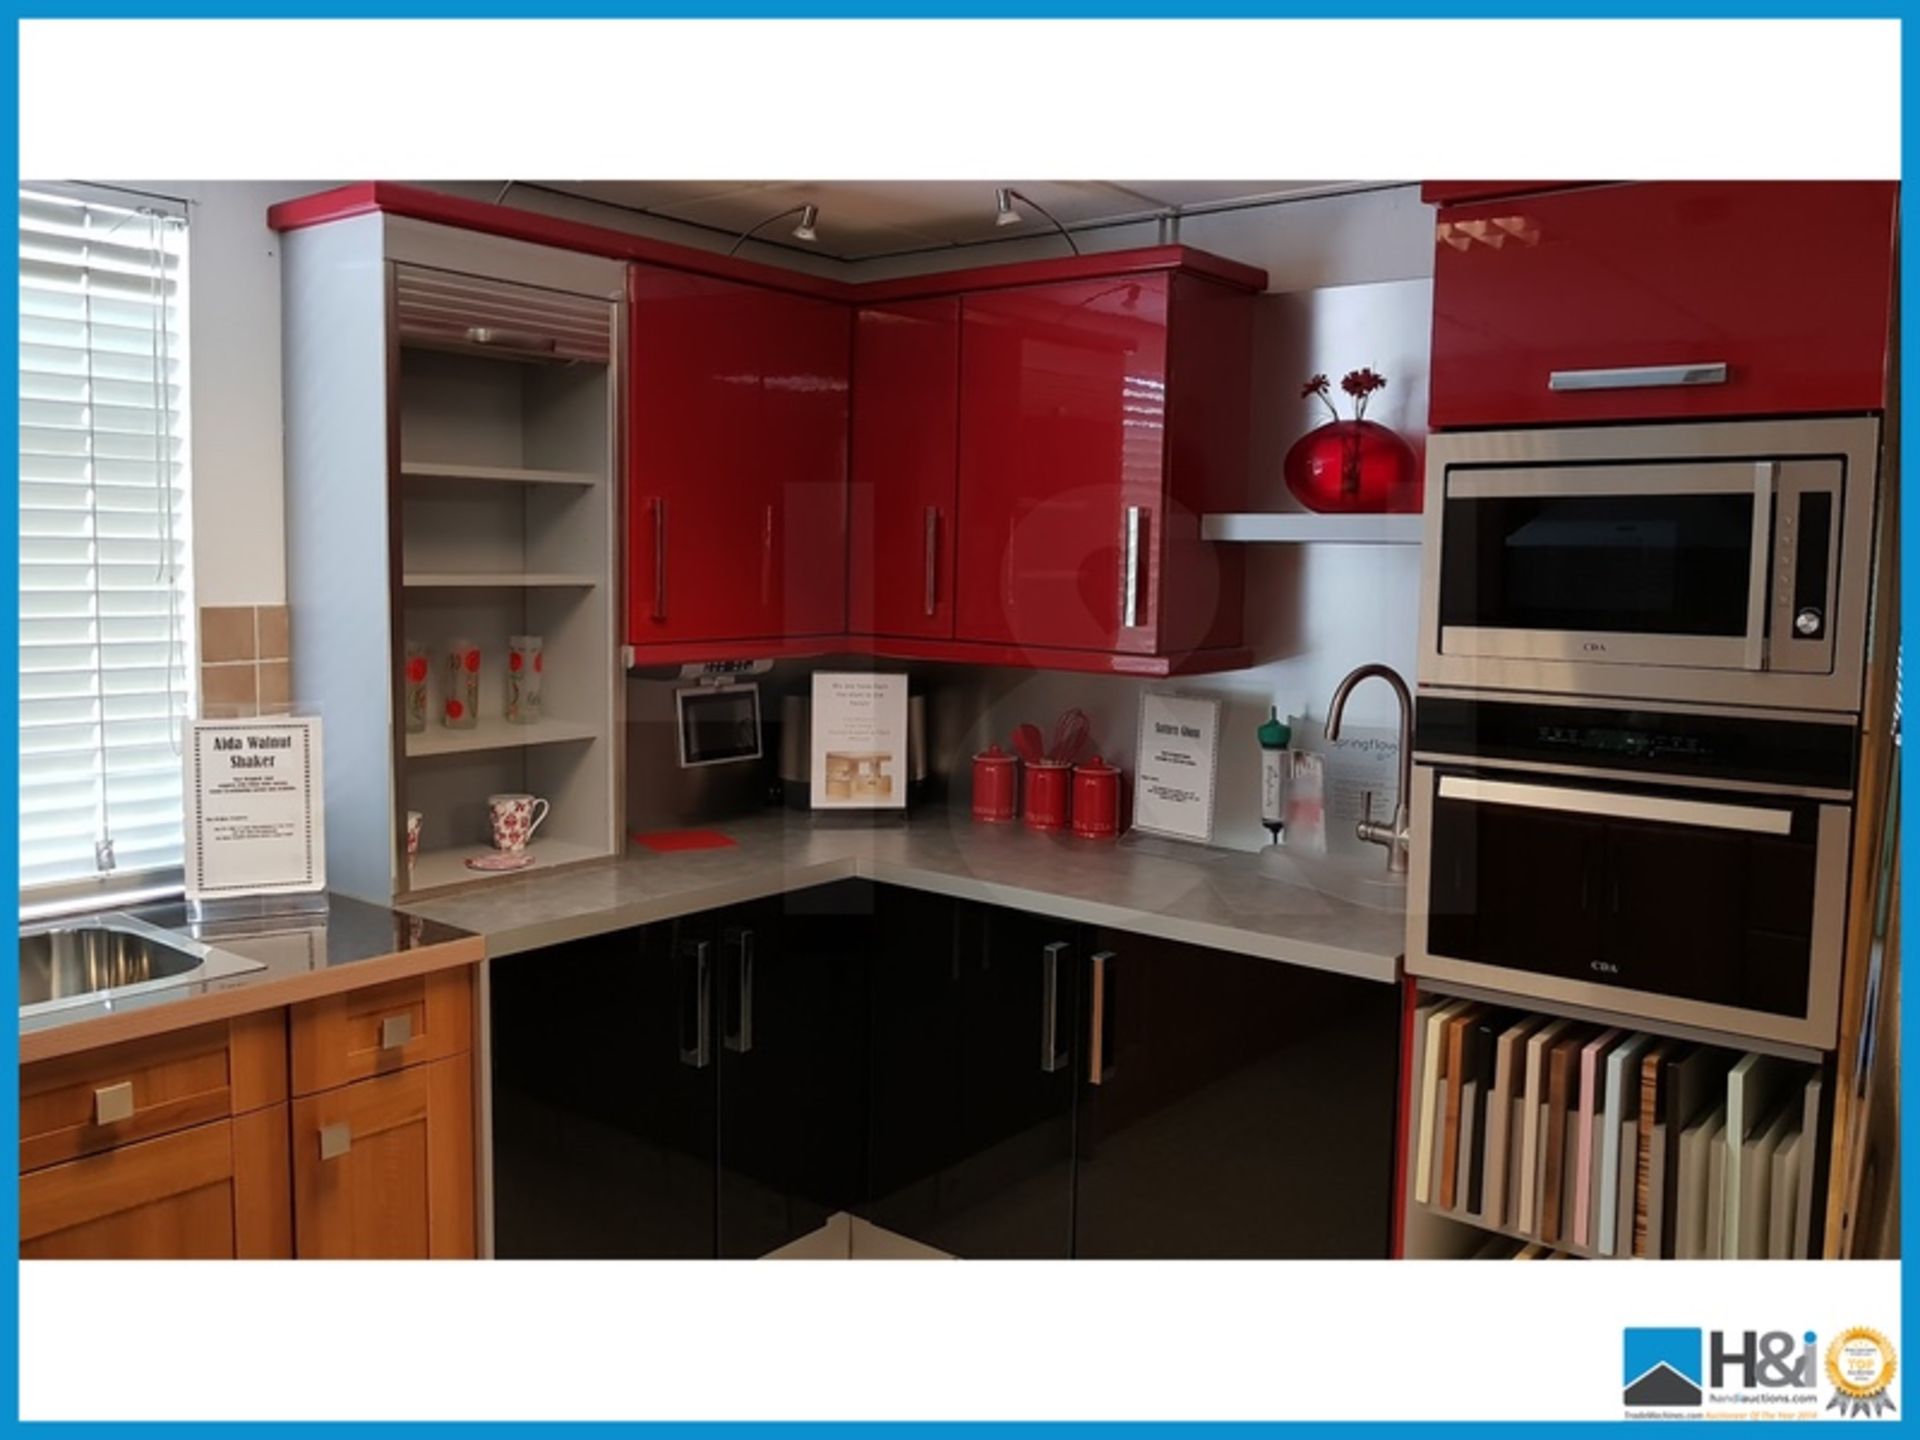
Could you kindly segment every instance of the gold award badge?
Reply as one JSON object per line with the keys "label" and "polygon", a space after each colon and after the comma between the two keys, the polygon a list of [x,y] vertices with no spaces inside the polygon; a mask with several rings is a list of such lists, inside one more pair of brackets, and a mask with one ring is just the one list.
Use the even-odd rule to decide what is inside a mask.
{"label": "gold award badge", "polygon": [[1894,1348],[1882,1333],[1866,1327],[1854,1327],[1841,1332],[1828,1346],[1825,1358],[1826,1372],[1836,1391],[1826,1409],[1840,1409],[1843,1416],[1879,1416],[1896,1408],[1886,1394],[1897,1368]]}

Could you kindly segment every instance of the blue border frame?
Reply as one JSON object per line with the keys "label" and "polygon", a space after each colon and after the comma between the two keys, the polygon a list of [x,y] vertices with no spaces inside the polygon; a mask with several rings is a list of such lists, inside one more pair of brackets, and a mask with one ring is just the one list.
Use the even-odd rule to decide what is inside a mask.
{"label": "blue border frame", "polygon": [[[561,0],[550,8],[504,0],[334,0],[299,0],[280,9],[252,0],[185,0],[173,5],[123,0],[17,0],[0,32],[0,61],[6,102],[0,151],[10,189],[18,186],[19,96],[18,21],[35,19],[152,19],[681,18],[947,19],[952,18],[1180,18],[1710,19],[1714,18],[1907,19],[1914,0],[1822,6],[1789,0],[1692,0],[1675,6],[1639,0],[1608,4],[1585,0],[1559,5],[1533,0],[1361,0],[1357,6],[1260,0],[1068,0],[728,0],[707,6],[688,0]],[[951,1436],[1079,1435],[1141,1429],[1138,1424],[933,1422],[633,1423],[653,1435],[709,1440],[723,1433],[768,1432],[794,1436],[934,1430]],[[19,1290],[17,1260],[0,1284],[0,1426],[27,1429],[18,1419]],[[1903,164],[1918,122],[1908,100],[1920,68],[1920,24],[1901,24]],[[18,767],[0,772],[0,859],[18,875]],[[0,627],[18,659],[18,547],[10,545],[2,563],[13,578],[0,589]],[[1900,1079],[1902,1160],[1920,1154],[1920,1095],[1904,1070]],[[0,722],[12,753],[18,754],[18,665],[0,671]],[[0,1254],[18,1254],[18,1187],[0,1184]],[[1899,269],[1901,288],[1908,296],[1920,294],[1920,252],[1910,228],[1902,228]],[[1903,1188],[1900,1233],[1903,1254],[1920,1254],[1920,1221],[1910,1184]],[[1900,519],[1900,556],[1903,572],[1920,548],[1920,505],[1908,503]],[[1904,816],[1911,816],[1920,761],[1903,745],[1898,779]],[[1152,1432],[1277,1430],[1284,1422],[1249,1424],[1154,1423]],[[446,1425],[307,1425],[309,1431],[464,1431],[475,1427]],[[1311,1422],[1286,1429],[1346,1434],[1412,1428],[1396,1424]],[[0,1154],[17,1152],[18,1106],[0,1103]],[[17,1082],[18,1030],[0,1025],[0,1067]],[[1903,986],[1900,1018],[1903,1037],[1914,1036],[1920,984]],[[1904,633],[1920,618],[1920,584],[1903,586],[1899,619]],[[8,349],[18,353],[18,290],[8,286],[4,311]],[[18,461],[0,471],[0,503],[17,515]],[[1920,325],[1911,306],[1901,312],[1902,353],[1919,354]],[[1920,858],[1902,850],[1901,878],[1906,904],[1912,905]],[[17,455],[18,403],[5,410],[6,454]],[[116,1434],[131,1426],[86,1424],[60,1427],[69,1435]],[[198,1434],[208,1427],[179,1424],[141,1425],[139,1430]],[[1916,405],[1902,396],[1899,412],[1903,440],[1916,418]],[[1560,1425],[1512,1421],[1501,1432],[1560,1430]],[[1902,1311],[1912,1311],[1913,1280],[1902,1268]],[[0,988],[17,998],[17,974],[0,967]],[[1910,710],[1911,691],[1902,672],[1901,707]],[[1432,1426],[1457,1427],[1466,1422],[1434,1421]],[[1920,1402],[1905,1386],[1909,1406]]]}

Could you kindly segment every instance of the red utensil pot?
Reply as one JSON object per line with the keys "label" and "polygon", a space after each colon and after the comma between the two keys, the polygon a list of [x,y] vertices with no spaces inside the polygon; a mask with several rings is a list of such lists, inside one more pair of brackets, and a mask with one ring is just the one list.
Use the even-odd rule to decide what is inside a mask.
{"label": "red utensil pot", "polygon": [[1075,835],[1087,839],[1114,838],[1119,832],[1121,771],[1096,756],[1074,768],[1072,784],[1072,828]]}
{"label": "red utensil pot", "polygon": [[1028,828],[1045,831],[1062,829],[1068,824],[1072,767],[1064,763],[1052,761],[1042,761],[1026,766],[1026,789],[1024,819]]}
{"label": "red utensil pot", "polygon": [[1002,751],[996,743],[973,757],[972,780],[972,813],[974,820],[994,823],[1009,822],[1015,819],[1019,761],[1015,756]]}

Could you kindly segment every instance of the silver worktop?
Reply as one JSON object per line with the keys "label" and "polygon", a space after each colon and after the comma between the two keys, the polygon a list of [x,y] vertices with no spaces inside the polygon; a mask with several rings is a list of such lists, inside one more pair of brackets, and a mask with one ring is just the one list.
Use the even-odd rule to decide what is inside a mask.
{"label": "silver worktop", "polygon": [[910,821],[874,821],[775,811],[713,827],[736,843],[725,848],[663,853],[632,846],[621,859],[544,873],[537,869],[460,892],[404,903],[401,909],[484,936],[488,956],[502,956],[839,880],[861,878],[1384,982],[1394,981],[1404,946],[1404,916],[1364,907],[1274,877],[1271,857],[1190,846],[1143,836],[1093,843],[1064,833],[1038,834],[1017,825],[976,825],[965,812],[917,811]]}

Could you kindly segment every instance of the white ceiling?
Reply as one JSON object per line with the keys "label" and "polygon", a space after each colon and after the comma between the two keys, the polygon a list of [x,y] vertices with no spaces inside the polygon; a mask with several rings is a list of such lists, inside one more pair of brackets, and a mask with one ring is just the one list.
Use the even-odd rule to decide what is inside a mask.
{"label": "white ceiling", "polygon": [[[1291,181],[598,181],[522,181],[548,190],[610,203],[630,210],[736,233],[787,208],[812,203],[819,207],[816,244],[804,246],[791,236],[792,222],[769,225],[758,239],[849,260],[1012,236],[1018,230],[996,230],[995,186],[1010,183],[1072,228],[1129,218],[1150,219],[1171,210],[1205,209],[1354,188],[1350,183]],[[1028,212],[1022,228],[1046,227],[1044,219]]]}

